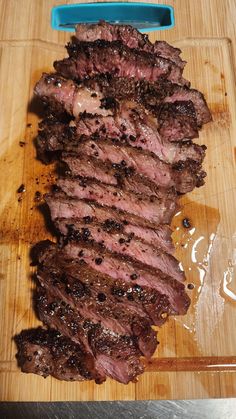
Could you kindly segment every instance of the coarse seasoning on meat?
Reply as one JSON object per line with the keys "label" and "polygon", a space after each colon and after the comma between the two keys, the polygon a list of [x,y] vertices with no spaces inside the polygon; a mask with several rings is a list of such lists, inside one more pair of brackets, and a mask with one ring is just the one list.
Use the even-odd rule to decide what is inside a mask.
{"label": "coarse seasoning on meat", "polygon": [[36,288],[34,294],[34,309],[43,326],[23,331],[15,337],[18,364],[22,371],[67,381],[93,380],[99,385],[109,378],[124,384],[135,382],[144,371],[142,357],[151,358],[158,346],[156,326],[163,327],[169,316],[186,314],[191,301],[184,285],[185,274],[174,254],[171,225],[172,219],[179,209],[179,196],[203,185],[206,174],[202,166],[206,151],[206,146],[196,144],[200,129],[211,120],[211,115],[202,93],[190,87],[190,82],[184,79],[183,72],[186,62],[182,60],[180,50],[163,41],[150,42],[147,36],[128,25],[116,25],[101,21],[96,24],[78,24],[75,35],[67,47],[68,57],[54,62],[55,73],[44,73],[35,86],[35,95],[45,104],[45,117],[40,123],[36,141],[37,157],[46,164],[53,162],[58,173],[57,183],[44,198],[55,228],[55,242],[43,241],[34,246],[32,253],[36,268]]}

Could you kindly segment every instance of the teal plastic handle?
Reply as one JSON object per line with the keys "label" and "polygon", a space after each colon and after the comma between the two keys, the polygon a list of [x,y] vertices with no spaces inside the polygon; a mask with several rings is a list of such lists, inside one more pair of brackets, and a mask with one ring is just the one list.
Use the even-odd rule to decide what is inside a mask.
{"label": "teal plastic handle", "polygon": [[128,24],[133,26],[141,32],[146,32],[169,29],[173,27],[175,23],[174,16],[174,11],[173,7],[167,5],[146,3],[128,2],[110,2],[106,3],[84,3],[64,5],[57,6],[52,8],[51,19],[51,25],[53,29],[73,32],[75,29],[75,25],[79,23],[96,23],[100,20],[104,20],[110,23],[123,24]]}

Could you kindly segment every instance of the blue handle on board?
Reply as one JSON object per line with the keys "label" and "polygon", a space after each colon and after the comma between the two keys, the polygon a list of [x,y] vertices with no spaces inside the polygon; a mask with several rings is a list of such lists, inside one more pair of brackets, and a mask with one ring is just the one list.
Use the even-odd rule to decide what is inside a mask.
{"label": "blue handle on board", "polygon": [[141,32],[147,32],[172,28],[175,24],[173,7],[167,5],[146,3],[129,2],[108,2],[104,3],[84,3],[64,5],[57,6],[52,8],[51,19],[51,25],[53,29],[74,32],[76,23],[96,23],[100,20],[104,20],[110,23],[124,24],[128,24],[133,26]]}

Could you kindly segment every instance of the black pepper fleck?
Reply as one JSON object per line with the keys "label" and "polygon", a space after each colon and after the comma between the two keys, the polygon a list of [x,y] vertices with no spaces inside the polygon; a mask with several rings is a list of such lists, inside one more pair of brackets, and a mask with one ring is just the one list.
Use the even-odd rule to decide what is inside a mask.
{"label": "black pepper fleck", "polygon": [[100,264],[104,261],[103,260],[102,258],[96,258],[95,261],[96,265],[102,265]]}
{"label": "black pepper fleck", "polygon": [[106,299],[106,295],[102,293],[99,293],[97,296],[98,301],[100,302],[104,302]]}
{"label": "black pepper fleck", "polygon": [[184,218],[182,221],[182,224],[184,228],[190,228],[191,226],[190,220],[188,218]]}
{"label": "black pepper fleck", "polygon": [[24,183],[23,185],[22,183],[18,189],[17,188],[17,193],[22,193],[26,191]]}

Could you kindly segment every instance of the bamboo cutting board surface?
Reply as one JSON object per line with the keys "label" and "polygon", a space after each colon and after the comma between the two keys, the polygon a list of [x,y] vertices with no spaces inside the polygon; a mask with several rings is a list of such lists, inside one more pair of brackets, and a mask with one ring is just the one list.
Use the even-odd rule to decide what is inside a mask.
{"label": "bamboo cutting board surface", "polygon": [[[49,16],[51,7],[61,2],[37,0],[1,1],[0,82],[1,93],[0,136],[0,253],[0,399],[14,401],[113,400],[175,399],[215,397],[231,397],[236,395],[236,342],[235,323],[236,285],[235,281],[236,245],[236,174],[235,170],[236,144],[235,33],[233,23],[236,19],[236,1],[169,1],[175,8],[176,26],[173,30],[151,34],[151,40],[164,39],[181,48],[183,57],[188,63],[183,76],[191,80],[193,86],[204,92],[213,115],[213,122],[204,127],[200,135],[199,143],[206,144],[208,148],[204,167],[207,173],[206,185],[183,198],[181,210],[173,220],[173,237],[176,244],[176,254],[185,269],[188,283],[194,284],[194,290],[187,290],[193,301],[187,316],[171,318],[159,332],[160,345],[151,363],[146,366],[146,372],[136,384],[122,385],[111,380],[101,385],[90,383],[69,383],[21,373],[16,364],[15,355],[16,349],[11,337],[23,329],[36,326],[40,323],[32,310],[33,269],[30,265],[29,251],[32,244],[40,240],[51,237],[45,225],[45,213],[34,193],[39,192],[43,194],[55,180],[54,166],[45,166],[36,160],[34,142],[41,110],[32,98],[33,87],[43,71],[50,71],[54,59],[65,57],[64,43],[70,38],[68,34],[55,32],[50,29]],[[185,229],[181,221],[186,217],[190,220],[191,228]],[[26,192],[16,193],[21,184],[25,185]]]}

